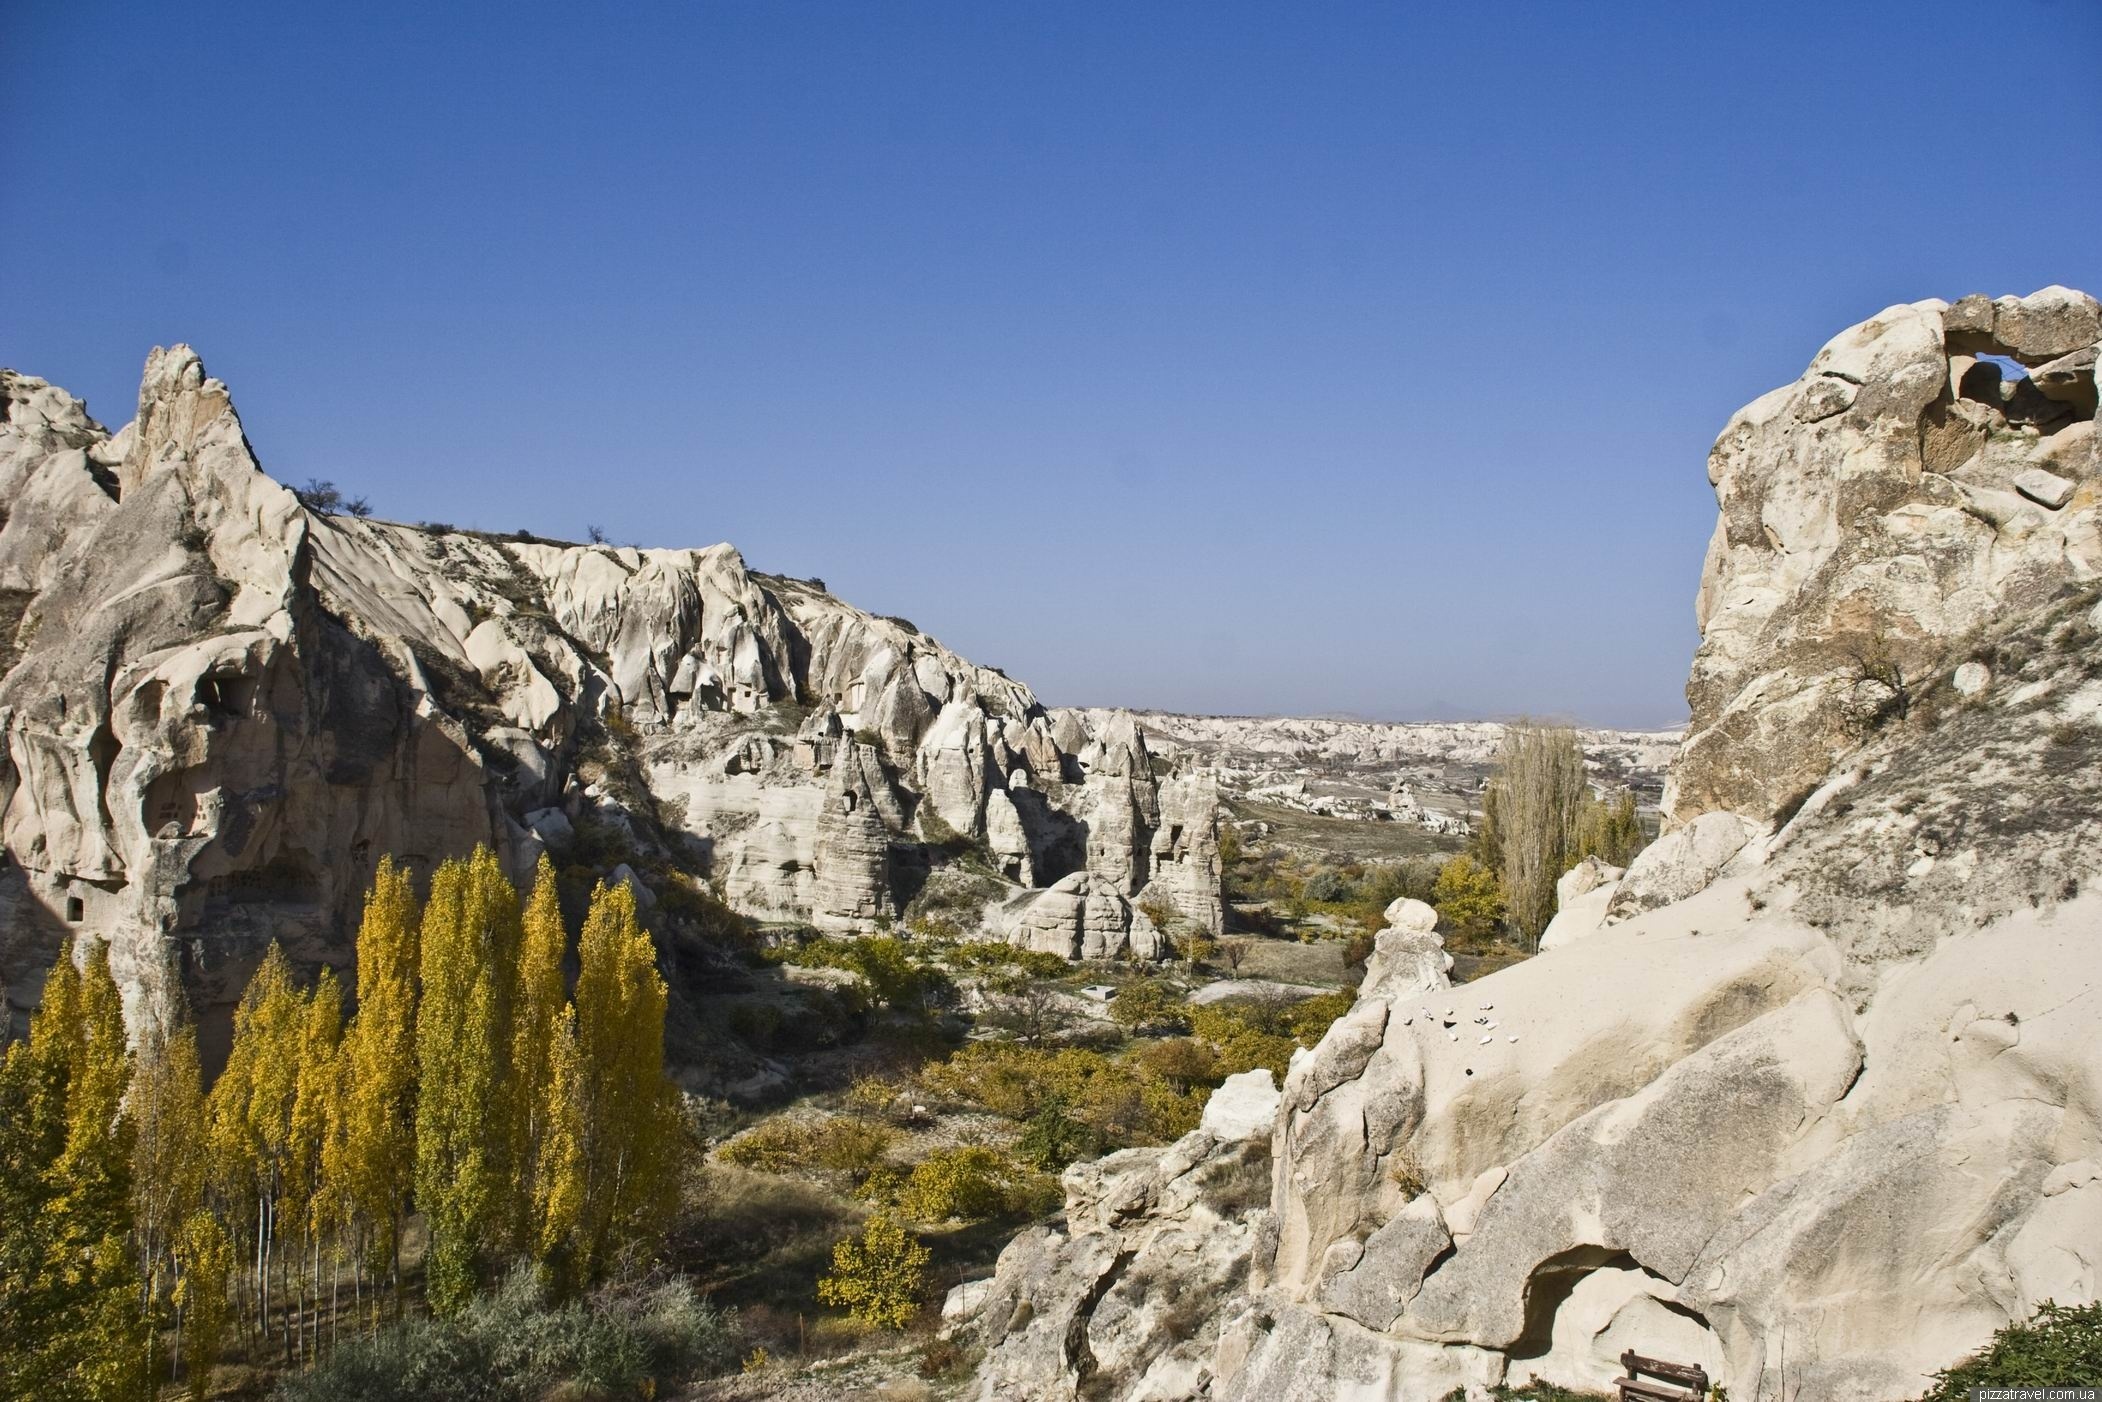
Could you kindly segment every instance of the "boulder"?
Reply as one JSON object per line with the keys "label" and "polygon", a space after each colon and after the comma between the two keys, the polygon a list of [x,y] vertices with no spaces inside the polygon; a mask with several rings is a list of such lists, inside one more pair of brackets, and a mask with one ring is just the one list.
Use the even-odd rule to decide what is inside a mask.
{"label": "boulder", "polygon": [[1280,1100],[1280,1093],[1270,1072],[1260,1068],[1228,1077],[1207,1099],[1199,1128],[1214,1139],[1223,1142],[1239,1142],[1259,1138],[1268,1139]]}
{"label": "boulder", "polygon": [[1662,836],[1636,856],[1620,879],[1604,916],[1609,920],[1624,919],[1633,914],[1686,899],[1711,884],[1751,837],[1748,825],[1734,814],[1724,812],[1701,815],[1686,827]]}
{"label": "boulder", "polygon": [[2051,510],[2057,510],[2065,506],[2074,493],[2075,483],[2039,468],[2030,468],[2017,473],[2013,479],[2014,486],[2022,495]]}
{"label": "boulder", "polygon": [[1262,1134],[1222,1141],[1201,1129],[1166,1147],[1128,1150],[1070,1168],[1065,1177],[1067,1231],[1031,1227],[1005,1247],[972,1327],[972,1338],[985,1352],[969,1395],[990,1402],[1097,1395],[1162,1402],[1205,1395],[1222,1324],[1215,1304],[1232,1298],[1244,1280],[1266,1217],[1260,1207],[1268,1174],[1268,1139]]}
{"label": "boulder", "polygon": [[1576,899],[1596,889],[1616,882],[1625,875],[1625,869],[1611,865],[1594,855],[1586,857],[1558,879],[1556,888],[1558,910],[1565,909]]}

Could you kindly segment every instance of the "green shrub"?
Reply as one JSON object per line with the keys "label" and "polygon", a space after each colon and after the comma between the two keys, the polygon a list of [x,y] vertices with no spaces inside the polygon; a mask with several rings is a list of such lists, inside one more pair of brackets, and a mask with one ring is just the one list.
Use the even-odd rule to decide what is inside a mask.
{"label": "green shrub", "polygon": [[1210,1046],[1192,1038],[1180,1037],[1148,1042],[1133,1050],[1132,1058],[1142,1074],[1170,1084],[1183,1091],[1216,1086],[1223,1079],[1218,1056]]}
{"label": "green shrub", "polygon": [[1024,1163],[1043,1172],[1057,1172],[1074,1162],[1092,1155],[1097,1151],[1097,1137],[1090,1127],[1071,1116],[1064,1101],[1050,1096],[1029,1118],[1016,1144],[1016,1152]]}
{"label": "green shrub", "polygon": [[1192,1009],[1190,1023],[1193,1034],[1212,1046],[1218,1055],[1224,1074],[1236,1074],[1259,1067],[1268,1069],[1281,1078],[1286,1072],[1296,1040],[1280,1031],[1268,1030],[1249,1016],[1247,1006],[1221,1002]]}
{"label": "green shrub", "polygon": [[490,1295],[478,1298],[453,1319],[417,1318],[336,1346],[311,1373],[284,1379],[273,1396],[286,1402],[527,1402],[566,1386],[604,1397],[643,1397],[668,1391],[684,1381],[733,1369],[744,1347],[731,1317],[701,1300],[684,1280],[615,1288],[558,1307],[550,1301],[531,1268],[521,1266]]}
{"label": "green shrub", "polygon": [[1063,978],[1072,972],[1072,965],[1064,957],[1044,951],[1033,950],[994,941],[979,940],[960,943],[948,950],[948,957],[955,967],[974,970],[1011,969],[1033,978],[1051,980]]}
{"label": "green shrub", "polygon": [[1120,1025],[1134,1032],[1150,1029],[1181,1028],[1186,1025],[1187,1005],[1176,991],[1158,979],[1140,979],[1124,984],[1111,999],[1109,1007],[1112,1018]]}
{"label": "green shrub", "polygon": [[702,938],[722,947],[746,949],[753,940],[753,923],[724,902],[709,888],[677,879],[660,882],[657,910],[663,915],[690,925]]}
{"label": "green shrub", "polygon": [[894,934],[849,939],[819,937],[769,955],[779,961],[806,967],[838,968],[859,976],[872,1003],[903,1013],[924,1014],[955,1002],[955,986],[947,974],[932,962],[915,956],[910,947]]}
{"label": "green shrub", "polygon": [[1985,1349],[1954,1368],[1937,1373],[1935,1384],[1920,1402],[1963,1402],[1976,1387],[2038,1387],[2091,1384],[2102,1377],[2102,1302],[2068,1308],[2046,1300],[2028,1322],[2010,1324],[1997,1331]]}
{"label": "green shrub", "polygon": [[1281,1079],[1286,1074],[1293,1049],[1314,1046],[1335,1019],[1348,1011],[1355,999],[1349,991],[1339,991],[1293,1002],[1258,999],[1227,1000],[1192,1010],[1190,1021],[1193,1034],[1217,1050],[1220,1077],[1260,1067],[1270,1070]]}
{"label": "green shrub", "polygon": [[[979,1043],[964,1049],[947,1062],[923,1069],[922,1080],[937,1096],[972,1104],[1014,1121],[1030,1121],[1054,1104],[1103,1146],[1119,1146],[1170,1141],[1196,1126],[1207,1089],[1178,1085],[1149,1072],[1134,1054],[1116,1058],[1084,1048],[1047,1049],[1004,1043]],[[1030,1162],[1047,1166],[1062,1156],[1080,1137],[1067,1132],[1045,1130],[1029,1151]]]}
{"label": "green shrub", "polygon": [[777,1004],[762,1002],[739,1002],[730,1008],[727,1019],[731,1032],[751,1046],[763,1050],[771,1050],[777,1043],[784,1021],[782,1009]]}
{"label": "green shrub", "polygon": [[1351,900],[1354,894],[1353,884],[1340,873],[1332,871],[1322,871],[1307,879],[1303,888],[1303,898],[1309,901],[1327,903],[1341,903]]}

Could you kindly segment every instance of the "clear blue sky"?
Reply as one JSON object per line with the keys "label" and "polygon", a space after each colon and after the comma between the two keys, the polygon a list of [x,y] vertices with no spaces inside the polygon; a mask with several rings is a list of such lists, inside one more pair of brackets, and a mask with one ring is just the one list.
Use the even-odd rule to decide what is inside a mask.
{"label": "clear blue sky", "polygon": [[285,480],[331,477],[390,516],[672,546],[733,540],[757,568],[824,577],[838,593],[1029,680],[1049,702],[1415,717],[1554,713],[1606,724],[1679,721],[1697,572],[1713,517],[1704,453],[1732,409],[1795,375],[1827,336],[1893,302],[2066,283],[2102,291],[2102,6],[2087,0],[1970,3],[1038,4],[314,5],[13,2],[0,48],[0,245],[7,269],[0,360],[81,392],[112,427],[126,420],[147,348],[186,339],[231,386],[265,466]]}

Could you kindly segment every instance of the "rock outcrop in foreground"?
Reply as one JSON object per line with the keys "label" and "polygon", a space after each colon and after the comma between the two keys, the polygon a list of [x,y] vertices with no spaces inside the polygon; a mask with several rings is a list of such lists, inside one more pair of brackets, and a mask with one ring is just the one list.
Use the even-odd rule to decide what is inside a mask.
{"label": "rock outcrop in foreground", "polygon": [[[1270,1198],[1215,1239],[1247,1260],[1204,1260],[1201,1281],[1247,1281],[1212,1293],[1185,1343],[1146,1298],[1081,1300],[1053,1348],[1028,1323],[1043,1261],[1133,1261],[1191,1211],[1170,1193],[1118,1215],[1079,1177],[1067,1231],[1011,1245],[975,1330],[988,1350],[986,1397],[1208,1397],[1248,1402],[1426,1398],[1530,1375],[1602,1391],[1623,1348],[1706,1366],[1736,1399],[1900,1399],[2043,1300],[2093,1300],[2102,1268],[2102,782],[2102,496],[2093,437],[2096,302],[2052,288],[2029,298],[1898,306],[1834,339],[1800,379],[1733,418],[1710,463],[1723,517],[1703,578],[1691,731],[1670,775],[1672,831],[1621,872],[1600,866],[1568,882],[1552,949],[1467,986],[1450,988],[1419,919],[1397,910],[1354,1009],[1293,1064],[1272,1130]],[[1159,1177],[1194,1155],[1179,1144],[1152,1168]],[[1983,352],[2034,367],[2017,380]]]}
{"label": "rock outcrop in foreground", "polygon": [[1054,723],[1026,686],[958,657],[907,623],[853,610],[814,581],[755,574],[729,545],[687,551],[568,545],[312,512],[258,467],[225,387],[180,345],[150,356],[134,422],[112,436],[72,397],[43,381],[0,370],[0,743],[0,845],[0,982],[27,1007],[65,930],[105,939],[134,1017],[184,982],[210,1033],[273,937],[304,964],[346,964],[356,902],[383,853],[420,870],[487,841],[521,877],[541,852],[601,869],[626,856],[660,872],[661,896],[688,873],[710,877],[733,906],[755,916],[856,933],[899,915],[944,854],[976,854],[973,888],[1010,938],[1065,955],[1164,952],[1150,909],[1210,930],[1220,922],[1214,791],[1201,776],[1161,777],[1130,719]]}

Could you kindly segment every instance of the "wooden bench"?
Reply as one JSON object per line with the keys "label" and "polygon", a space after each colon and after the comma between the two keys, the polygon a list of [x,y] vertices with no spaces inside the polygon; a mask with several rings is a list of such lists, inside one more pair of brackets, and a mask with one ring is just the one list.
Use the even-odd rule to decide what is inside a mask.
{"label": "wooden bench", "polygon": [[1667,1362],[1627,1351],[1619,1358],[1627,1376],[1613,1380],[1621,1402],[1706,1402],[1711,1385],[1704,1368]]}

